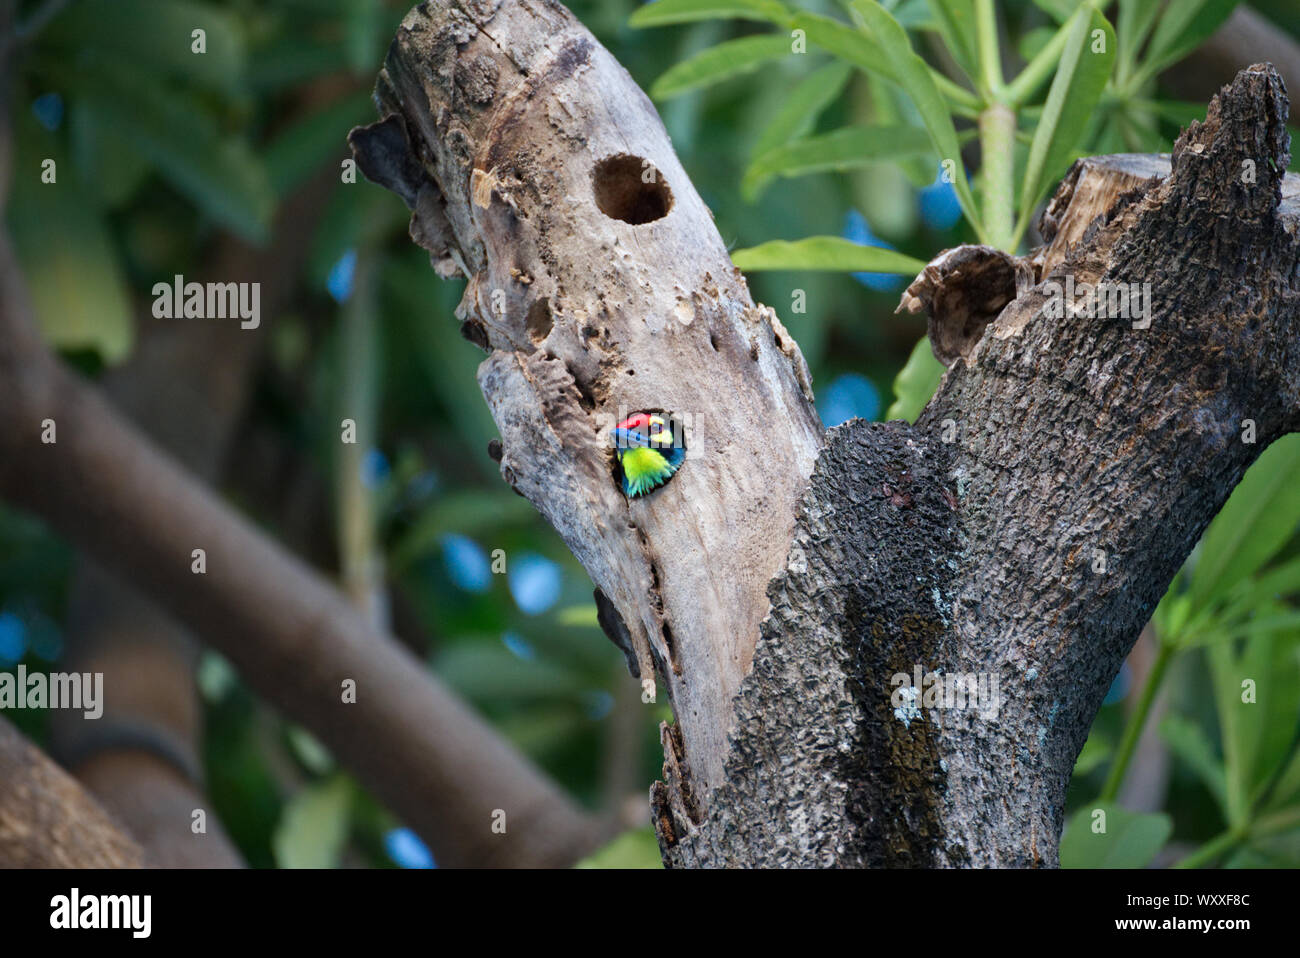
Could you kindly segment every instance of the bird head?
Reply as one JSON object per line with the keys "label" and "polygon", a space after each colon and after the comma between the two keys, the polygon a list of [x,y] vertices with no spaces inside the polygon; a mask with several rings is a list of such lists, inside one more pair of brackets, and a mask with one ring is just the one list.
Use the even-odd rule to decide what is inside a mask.
{"label": "bird head", "polygon": [[671,421],[660,414],[643,412],[634,415],[617,424],[612,433],[612,438],[615,446],[620,449],[639,448],[669,448],[679,444]]}

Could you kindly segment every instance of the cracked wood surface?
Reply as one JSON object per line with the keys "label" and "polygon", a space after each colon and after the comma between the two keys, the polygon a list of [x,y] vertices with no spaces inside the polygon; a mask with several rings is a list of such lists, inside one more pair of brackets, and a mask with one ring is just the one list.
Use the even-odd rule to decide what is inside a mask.
{"label": "cracked wood surface", "polygon": [[[1106,690],[1171,579],[1245,470],[1270,442],[1300,425],[1300,178],[1287,177],[1286,94],[1276,71],[1261,65],[1242,72],[1179,139],[1172,160],[1096,157],[1074,168],[1049,206],[1048,250],[1031,255],[1038,281],[1015,295],[1017,269],[985,256],[1005,285],[984,297],[1008,303],[985,326],[967,336],[968,309],[946,318],[964,333],[941,338],[951,366],[916,425],[851,422],[831,431],[804,499],[787,569],[772,584],[773,609],[737,704],[738,727],[726,776],[700,826],[673,820],[665,860],[678,865],[1054,866],[1072,768]],[[892,702],[892,677],[918,667],[927,672],[997,676],[1001,702],[995,714]],[[1150,326],[1113,315],[1051,317],[1050,285],[1073,275],[1078,283],[1151,284]],[[955,257],[943,254],[937,274],[920,278],[908,295],[946,304],[941,286]],[[1242,442],[1242,420],[1257,423],[1258,443]]]}
{"label": "cracked wood surface", "polygon": [[[627,73],[569,12],[556,3],[434,0],[411,11],[400,28],[376,87],[382,121],[351,136],[359,164],[368,177],[398,192],[413,210],[411,232],[440,274],[469,276],[459,315],[463,334],[489,352],[477,376],[501,435],[501,473],[558,530],[604,596],[604,620],[615,609],[643,681],[658,671],[679,719],[678,750],[690,805],[701,802],[722,771],[733,696],[747,670],[767,606],[766,585],[784,561],[793,527],[795,502],[811,471],[822,435],[802,355],[772,310],[754,304],[705,207],[681,166],[653,106]],[[670,483],[645,497],[629,501],[615,484],[610,430],[618,420],[642,410],[666,410],[686,423],[687,460]]]}

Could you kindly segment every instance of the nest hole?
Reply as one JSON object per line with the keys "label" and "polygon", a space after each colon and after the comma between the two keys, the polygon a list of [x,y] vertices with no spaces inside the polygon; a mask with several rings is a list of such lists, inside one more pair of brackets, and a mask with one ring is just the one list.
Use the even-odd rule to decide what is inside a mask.
{"label": "nest hole", "polygon": [[649,223],[667,216],[673,205],[672,194],[661,172],[647,160],[633,155],[622,154],[602,159],[593,170],[593,189],[598,208],[607,216],[634,225]]}

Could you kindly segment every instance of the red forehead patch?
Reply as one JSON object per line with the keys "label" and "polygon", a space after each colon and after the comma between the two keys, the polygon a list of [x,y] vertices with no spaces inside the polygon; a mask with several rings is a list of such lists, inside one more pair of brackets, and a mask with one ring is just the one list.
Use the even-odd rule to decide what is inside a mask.
{"label": "red forehead patch", "polygon": [[642,412],[632,416],[618,424],[616,428],[626,429],[630,430],[642,428],[648,426],[650,422],[650,414]]}

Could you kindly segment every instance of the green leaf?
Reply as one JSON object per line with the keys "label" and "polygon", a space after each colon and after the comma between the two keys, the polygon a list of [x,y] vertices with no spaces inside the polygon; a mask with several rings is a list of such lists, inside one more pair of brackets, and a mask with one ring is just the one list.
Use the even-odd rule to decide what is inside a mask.
{"label": "green leaf", "polygon": [[480,490],[464,490],[440,497],[420,514],[411,527],[392,548],[389,561],[397,569],[403,568],[438,549],[440,537],[450,531],[475,536],[532,521],[536,514],[529,501],[511,493]]}
{"label": "green leaf", "polygon": [[[240,91],[245,79],[246,54],[244,37],[237,16],[212,4],[177,0],[80,0],[54,19],[40,40],[67,49],[80,59],[90,44],[95,58],[110,60],[158,83],[157,73],[198,86],[231,94]],[[193,30],[205,30],[205,53],[193,53]]]}
{"label": "green leaf", "polygon": [[211,217],[252,243],[263,242],[267,237],[275,201],[265,169],[242,138],[223,134],[195,99],[124,70],[106,69],[84,78],[78,92],[94,110],[98,120],[111,125],[177,189]]}
{"label": "green leaf", "polygon": [[796,241],[772,241],[733,253],[732,258],[737,267],[747,272],[785,270],[893,273],[914,276],[925,267],[926,263],[891,250],[857,244],[839,237],[819,236]]}
{"label": "green leaf", "polygon": [[1023,34],[1018,42],[1017,49],[1023,59],[1030,62],[1043,51],[1056,33],[1056,29],[1049,27],[1040,27]]}
{"label": "green leaf", "polygon": [[[1099,12],[1085,6],[1073,17],[1064,51],[1033,138],[1023,180],[1017,236],[1022,232],[1041,196],[1065,169],[1089,121],[1105,87],[1115,57],[1115,37],[1109,24]],[[1104,52],[1093,52],[1095,41],[1092,34],[1101,30]]]}
{"label": "green leaf", "polygon": [[1082,0],[1033,0],[1033,3],[1059,23],[1064,23],[1075,13]]}
{"label": "green leaf", "polygon": [[582,677],[552,662],[523,660],[498,643],[465,642],[451,646],[439,654],[434,664],[436,673],[460,695],[477,703],[490,702],[494,704],[540,702],[580,695],[585,686]]}
{"label": "green leaf", "polygon": [[934,356],[928,338],[923,336],[914,347],[906,363],[896,377],[893,385],[895,398],[884,417],[888,420],[899,419],[914,422],[936,391],[946,369]]}
{"label": "green leaf", "polygon": [[323,743],[303,727],[290,723],[285,730],[286,737],[293,753],[306,768],[316,775],[325,775],[334,771],[336,764],[330,751]]}
{"label": "green leaf", "polygon": [[[33,123],[21,122],[13,172],[14,185],[6,213],[16,253],[26,279],[35,315],[45,339],[58,349],[92,349],[109,365],[126,358],[133,342],[133,320],[128,292],[108,229],[98,213],[97,204],[79,182],[75,171],[60,151],[54,137]],[[46,159],[54,161],[55,183],[42,183],[43,164]]]}
{"label": "green leaf", "polygon": [[264,157],[267,174],[272,188],[277,196],[282,198],[302,183],[333,156],[336,165],[348,155],[346,136],[351,127],[365,122],[373,116],[374,109],[368,93],[358,92],[322,107],[284,131],[267,147]]}
{"label": "green leaf", "polygon": [[598,613],[597,607],[593,604],[568,606],[557,613],[557,622],[564,626],[574,628],[599,628]]}
{"label": "green leaf", "polygon": [[1154,32],[1139,74],[1139,78],[1149,78],[1193,51],[1214,33],[1228,18],[1238,4],[1238,0],[1177,0],[1166,5]]}
{"label": "green leaf", "polygon": [[657,839],[651,826],[625,832],[578,863],[573,867],[584,869],[662,869],[663,865]]}
{"label": "green leaf", "polygon": [[510,713],[494,723],[496,731],[523,753],[539,763],[548,763],[567,750],[570,754],[576,739],[589,732],[589,722],[571,701]]}
{"label": "green leaf", "polygon": [[789,16],[789,10],[775,0],[658,0],[641,6],[628,20],[632,27],[641,28],[720,18],[726,18],[781,22]]}
{"label": "green leaf", "polygon": [[1109,760],[1114,751],[1114,745],[1105,739],[1094,729],[1089,735],[1076,760],[1073,775],[1075,779],[1081,778],[1101,766]]}
{"label": "green leaf", "polygon": [[983,229],[964,171],[957,134],[947,105],[937,87],[927,64],[914,53],[905,31],[875,0],[853,0],[852,9],[861,19],[866,29],[879,46],[885,59],[898,82],[915,105],[941,161],[953,163],[954,188],[967,219],[982,237]]}
{"label": "green leaf", "polygon": [[814,173],[858,168],[884,159],[898,160],[903,157],[930,154],[932,145],[926,132],[916,127],[895,125],[891,126],[851,127],[789,143],[759,156],[749,167],[742,182],[742,193],[750,202],[776,177],[795,177]]}
{"label": "green leaf", "polygon": [[[1238,729],[1243,738],[1242,754],[1245,792],[1252,808],[1265,785],[1282,771],[1295,745],[1300,714],[1300,621],[1296,621],[1284,634],[1273,630],[1251,634],[1241,648],[1235,685],[1236,701],[1240,703],[1243,691],[1241,685],[1242,679],[1252,679],[1255,684],[1255,703],[1238,705],[1246,714]],[[1283,611],[1283,606],[1271,603],[1261,610],[1261,619],[1274,616]]]}
{"label": "green leaf", "polygon": [[1190,585],[1193,600],[1199,608],[1224,595],[1234,586],[1254,573],[1273,557],[1294,533],[1300,518],[1300,435],[1290,434],[1275,441],[1250,468],[1202,537]]}
{"label": "green leaf", "polygon": [[1125,79],[1132,74],[1132,69],[1136,64],[1137,53],[1142,47],[1163,6],[1163,0],[1119,0],[1116,27],[1118,46],[1117,56],[1120,64],[1121,79]]}
{"label": "green leaf", "polygon": [[389,22],[390,18],[384,4],[366,0],[348,0],[343,11],[344,52],[351,71],[357,75],[368,75],[372,73],[376,64],[382,57],[387,38],[393,34]]}
{"label": "green leaf", "polygon": [[657,100],[663,100],[734,77],[755,71],[765,63],[791,55],[791,39],[778,34],[745,37],[728,41],[707,49],[673,66],[655,81],[650,90],[651,96]]}
{"label": "green leaf", "polygon": [[975,18],[973,0],[929,0],[929,4],[947,48],[967,77],[974,78],[977,55],[975,47]]}
{"label": "green leaf", "polygon": [[1176,124],[1181,130],[1187,126],[1194,120],[1204,120],[1206,115],[1206,104],[1197,102],[1158,100],[1150,104],[1152,110],[1162,118],[1169,122]]}
{"label": "green leaf", "polygon": [[340,41],[321,41],[295,31],[277,36],[264,46],[252,50],[247,71],[249,87],[259,95],[269,95],[305,84],[314,79],[347,69],[346,53]]}
{"label": "green leaf", "polygon": [[81,181],[88,189],[97,193],[102,206],[111,209],[125,203],[145,181],[151,172],[150,164],[111,125],[101,121],[86,102],[79,100],[71,105],[69,112],[69,131],[73,155]]}
{"label": "green leaf", "polygon": [[815,14],[799,14],[792,20],[792,27],[805,33],[808,40],[840,59],[852,64],[865,72],[893,80],[895,75],[881,48],[872,38],[848,25],[828,17]]}
{"label": "green leaf", "polygon": [[336,868],[347,837],[351,815],[352,787],[344,776],[336,776],[328,780],[308,786],[297,793],[285,807],[273,837],[273,848],[277,866],[281,868]]}
{"label": "green leaf", "polygon": [[1198,724],[1179,714],[1168,714],[1161,723],[1158,731],[1175,757],[1184,763],[1203,783],[1226,815],[1226,796],[1225,771],[1222,762],[1208,736]]}
{"label": "green leaf", "polygon": [[[1060,863],[1063,868],[1141,868],[1149,865],[1168,839],[1172,831],[1172,823],[1168,815],[1134,813],[1115,805],[1101,803],[1080,809],[1067,823],[1060,844]],[[1097,808],[1105,813],[1105,832],[1094,833],[1094,812]]]}
{"label": "green leaf", "polygon": [[821,113],[840,95],[852,73],[852,64],[834,62],[815,71],[803,79],[791,92],[774,114],[760,135],[752,153],[755,157],[804,135],[812,129]]}
{"label": "green leaf", "polygon": [[1223,614],[1224,620],[1235,621],[1234,611],[1254,611],[1267,602],[1283,599],[1300,593],[1300,559],[1293,559],[1281,565],[1240,581],[1230,592]]}
{"label": "green leaf", "polygon": [[1300,749],[1296,749],[1290,756],[1288,763],[1279,776],[1273,793],[1265,808],[1270,811],[1285,807],[1300,800]]}

